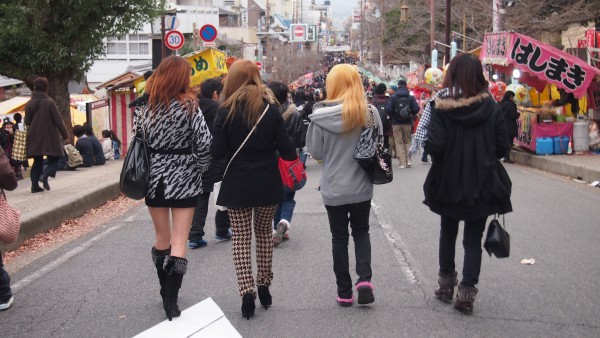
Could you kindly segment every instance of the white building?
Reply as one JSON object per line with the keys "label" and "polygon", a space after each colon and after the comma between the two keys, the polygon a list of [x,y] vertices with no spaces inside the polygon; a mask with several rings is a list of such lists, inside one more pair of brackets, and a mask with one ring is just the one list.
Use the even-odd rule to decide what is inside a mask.
{"label": "white building", "polygon": [[[111,36],[106,39],[106,55],[94,63],[87,75],[88,82],[91,87],[115,77],[130,69],[142,71],[152,68],[153,43],[160,47],[161,35],[161,22],[158,18],[151,24],[145,24],[139,31],[119,36]],[[205,24],[213,24],[219,31],[219,7],[223,7],[223,0],[168,0],[167,9],[175,13],[180,24],[177,29],[190,39],[193,35],[194,28],[198,29]]]}

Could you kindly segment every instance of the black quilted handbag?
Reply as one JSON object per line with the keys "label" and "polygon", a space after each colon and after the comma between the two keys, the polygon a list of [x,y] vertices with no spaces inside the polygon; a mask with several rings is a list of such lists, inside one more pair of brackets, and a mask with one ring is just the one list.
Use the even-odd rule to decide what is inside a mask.
{"label": "black quilted handbag", "polygon": [[370,105],[368,110],[369,116],[369,126],[363,127],[358,141],[354,151],[353,157],[357,162],[367,173],[370,179],[373,184],[384,184],[393,181],[393,174],[391,162],[391,155],[387,149],[383,146],[383,135],[379,133],[379,128],[373,116],[373,107]]}
{"label": "black quilted handbag", "polygon": [[139,200],[145,197],[147,192],[150,169],[146,144],[146,138],[144,129],[142,124],[142,132],[137,134],[132,140],[127,151],[124,161],[120,177],[120,190],[123,194],[132,199]]}

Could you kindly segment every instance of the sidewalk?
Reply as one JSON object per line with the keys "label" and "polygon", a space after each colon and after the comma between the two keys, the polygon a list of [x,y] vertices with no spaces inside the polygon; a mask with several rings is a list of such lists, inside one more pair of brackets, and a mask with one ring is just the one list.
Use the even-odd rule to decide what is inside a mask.
{"label": "sidewalk", "polygon": [[28,176],[19,182],[19,186],[13,191],[6,191],[7,198],[11,206],[21,212],[21,228],[19,238],[15,243],[4,247],[0,244],[0,249],[5,249],[11,250],[16,248],[27,239],[32,238],[35,234],[40,233],[59,226],[64,220],[79,217],[87,211],[119,196],[119,178],[123,160],[107,161],[105,165],[88,168],[79,168],[74,171],[58,171],[56,177],[48,179],[51,190],[33,194],[31,192],[31,182]]}
{"label": "sidewalk", "polygon": [[538,169],[555,174],[576,179],[578,178],[589,183],[596,181],[600,181],[600,154],[588,153],[568,155],[536,155],[530,152],[516,148],[511,151],[511,159],[516,163]]}

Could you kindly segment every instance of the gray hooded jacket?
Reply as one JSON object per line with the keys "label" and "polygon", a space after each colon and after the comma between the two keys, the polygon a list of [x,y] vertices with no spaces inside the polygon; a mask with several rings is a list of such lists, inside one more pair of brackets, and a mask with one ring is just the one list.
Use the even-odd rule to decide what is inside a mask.
{"label": "gray hooded jacket", "polygon": [[[330,206],[336,206],[362,202],[373,199],[373,186],[367,174],[352,157],[362,129],[358,127],[348,133],[343,133],[342,114],[342,104],[338,102],[323,102],[315,105],[310,116],[311,122],[308,129],[306,140],[308,149],[313,158],[323,161],[322,174],[320,189],[324,204]],[[381,134],[382,128],[381,121],[376,109],[370,106],[374,112],[373,116]]]}

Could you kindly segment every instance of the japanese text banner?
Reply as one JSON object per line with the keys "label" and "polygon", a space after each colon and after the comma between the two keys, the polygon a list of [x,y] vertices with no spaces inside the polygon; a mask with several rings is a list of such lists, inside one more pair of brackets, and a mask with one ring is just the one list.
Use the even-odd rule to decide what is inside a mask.
{"label": "japanese text banner", "polygon": [[190,85],[191,87],[199,85],[206,79],[217,77],[228,73],[226,62],[227,57],[225,53],[217,49],[210,48],[186,57],[185,58],[190,64],[192,68],[191,80]]}
{"label": "japanese text banner", "polygon": [[517,33],[513,33],[512,43],[510,56],[511,62],[521,70],[526,72],[550,83],[556,84],[560,88],[562,88],[580,98],[584,96],[591,82],[596,74],[600,74],[600,70],[589,65],[575,57],[565,53],[551,46],[547,45],[523,35]]}

